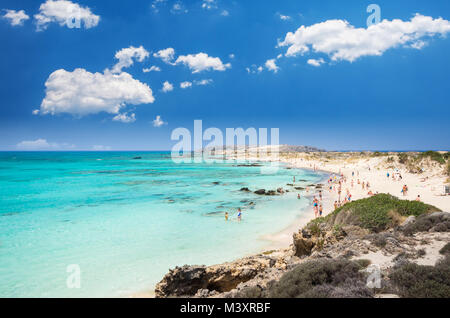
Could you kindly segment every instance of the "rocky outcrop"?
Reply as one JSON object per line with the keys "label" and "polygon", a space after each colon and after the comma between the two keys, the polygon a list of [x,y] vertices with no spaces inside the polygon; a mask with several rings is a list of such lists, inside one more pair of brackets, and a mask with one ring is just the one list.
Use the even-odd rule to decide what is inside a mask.
{"label": "rocky outcrop", "polygon": [[156,287],[155,291],[156,297],[193,297],[201,290],[206,290],[221,293],[230,291],[236,288],[239,284],[244,283],[252,279],[258,274],[269,268],[278,267],[283,267],[276,258],[264,255],[259,255],[255,257],[245,258],[232,263],[227,263],[208,267],[204,266],[188,266],[178,267],[170,271]]}
{"label": "rocky outcrop", "polygon": [[[409,217],[399,226],[394,224],[386,230],[378,232],[359,226],[359,222],[351,211],[343,211],[323,219],[318,219],[293,235],[293,244],[289,249],[273,251],[241,259],[234,262],[211,266],[188,266],[178,267],[170,271],[156,287],[155,291],[156,297],[259,297],[271,288],[273,282],[279,282],[282,276],[303,263],[318,260],[327,260],[346,259],[363,261],[379,265],[383,273],[387,277],[392,269],[401,263],[414,262],[424,262],[432,265],[442,257],[438,252],[450,243],[450,214],[441,212],[427,214],[417,217]],[[267,190],[261,190],[265,195]]]}
{"label": "rocky outcrop", "polygon": [[313,249],[316,244],[311,238],[304,237],[301,232],[297,233],[294,233],[293,238],[293,243],[294,255],[298,257],[310,256]]}
{"label": "rocky outcrop", "polygon": [[266,194],[266,190],[265,189],[261,189],[254,192],[254,193],[258,195],[265,195]]}

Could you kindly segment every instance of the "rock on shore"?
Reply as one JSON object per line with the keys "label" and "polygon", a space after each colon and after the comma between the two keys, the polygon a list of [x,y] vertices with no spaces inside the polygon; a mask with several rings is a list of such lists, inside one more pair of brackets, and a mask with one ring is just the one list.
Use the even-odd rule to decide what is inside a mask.
{"label": "rock on shore", "polygon": [[[406,217],[401,221],[390,211],[392,217],[397,222],[386,220],[386,228],[380,231],[365,224],[359,218],[358,205],[354,204],[325,218],[313,221],[293,235],[293,244],[287,249],[272,251],[238,260],[234,262],[211,266],[182,266],[170,271],[156,287],[156,297],[274,297],[283,296],[285,288],[299,292],[291,297],[302,297],[309,294],[300,291],[308,289],[305,284],[313,284],[314,291],[311,295],[327,297],[385,297],[387,293],[393,297],[414,295],[400,280],[406,275],[398,271],[434,272],[436,277],[424,275],[423,280],[429,279],[434,281],[429,283],[418,281],[414,287],[417,295],[450,296],[450,268],[450,213],[441,212],[423,213],[416,217]],[[382,287],[374,290],[367,288],[363,279],[367,274],[361,275],[354,271],[355,266],[361,267],[360,273],[366,273],[365,269],[371,263],[379,267],[382,273]],[[374,200],[381,200],[390,209],[395,200],[388,197],[382,197]],[[300,275],[304,276],[305,282],[290,278],[282,279],[286,275]],[[349,275],[345,284],[341,279],[333,277],[335,271],[337,275]],[[286,284],[304,284],[294,288],[283,286]],[[313,283],[324,278],[329,277],[323,283]],[[305,270],[295,270],[298,266],[304,266]],[[319,270],[326,270],[328,273],[319,274]],[[364,207],[367,201],[361,201],[360,205]],[[436,286],[430,291],[426,286]],[[428,269],[420,269],[424,265],[428,265]],[[314,278],[307,275],[319,275]],[[433,270],[433,265],[440,266]],[[381,205],[377,211],[383,210]],[[418,269],[410,268],[418,265]],[[429,208],[421,205],[425,209]]]}

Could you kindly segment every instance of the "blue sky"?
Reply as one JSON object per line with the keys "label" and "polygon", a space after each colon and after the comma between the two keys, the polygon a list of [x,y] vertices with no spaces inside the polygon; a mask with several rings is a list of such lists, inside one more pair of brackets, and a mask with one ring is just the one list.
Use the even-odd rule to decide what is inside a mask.
{"label": "blue sky", "polygon": [[[110,1],[78,0],[64,3],[82,9],[81,28],[69,28],[59,11],[44,1],[1,0],[0,36],[3,44],[0,53],[0,150],[50,149],[55,150],[164,150],[172,148],[171,133],[177,127],[192,128],[194,119],[202,119],[204,127],[280,128],[280,142],[284,144],[310,145],[331,150],[389,150],[450,150],[450,60],[449,1],[250,1],[160,0]],[[367,5],[378,3],[385,27],[371,33],[367,32]],[[115,58],[117,52],[129,48],[133,54],[130,65],[114,69],[120,59]],[[159,51],[173,47],[174,57],[165,61],[155,56]],[[361,30],[355,42],[345,43],[356,29]],[[69,98],[65,94],[73,89],[73,81],[77,81],[76,92]],[[295,33],[302,25],[304,30],[295,37],[286,37],[289,32]],[[173,85],[173,90],[162,92],[165,81]],[[152,66],[159,67],[160,71],[142,72]],[[189,82],[193,86],[181,88],[181,82]],[[276,69],[266,62],[273,59]],[[392,34],[401,36],[397,41]]]}

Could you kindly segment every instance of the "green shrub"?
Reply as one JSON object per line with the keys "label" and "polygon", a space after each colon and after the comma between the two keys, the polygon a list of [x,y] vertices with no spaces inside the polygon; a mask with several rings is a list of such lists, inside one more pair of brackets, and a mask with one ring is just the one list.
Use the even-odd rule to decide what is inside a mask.
{"label": "green shrub", "polygon": [[320,223],[316,221],[317,222],[312,222],[310,226],[308,228],[310,231],[312,235],[319,236],[321,233]]}
{"label": "green shrub", "polygon": [[360,267],[360,269],[364,269],[368,267],[372,262],[370,260],[366,259],[358,259],[360,260],[355,260],[355,261]]}
{"label": "green shrub", "polygon": [[372,291],[367,288],[365,284],[365,274],[360,272],[361,265],[355,262],[342,259],[333,260],[331,259],[321,259],[306,262],[296,267],[292,270],[284,274],[279,281],[273,284],[268,290],[267,295],[270,298],[350,298],[373,297]]}
{"label": "green shrub", "polygon": [[378,233],[376,234],[372,234],[366,237],[371,243],[380,248],[384,248],[386,246],[387,242],[386,236],[384,234]]}
{"label": "green shrub", "polygon": [[374,232],[380,232],[394,225],[396,221],[392,218],[396,213],[402,216],[417,216],[431,212],[438,211],[440,210],[422,202],[401,200],[393,196],[386,194],[380,194],[375,196],[368,198],[351,202],[337,209],[332,213],[325,217],[321,222],[334,222],[334,221],[340,213],[348,213],[351,217],[347,218],[347,222],[352,222],[346,225],[355,225],[360,226]]}
{"label": "green shrub", "polygon": [[422,215],[417,218],[414,222],[402,228],[402,231],[407,235],[411,235],[420,232],[426,232],[430,231],[439,232],[446,232],[450,230],[450,220],[445,214],[439,213],[441,214]]}
{"label": "green shrub", "polygon": [[421,153],[420,152],[419,157],[420,159],[424,158],[428,158],[441,164],[445,164],[445,160],[443,155],[438,152],[432,151],[429,151]]}
{"label": "green shrub", "polygon": [[450,255],[450,243],[448,243],[438,252],[441,254],[446,255]]}
{"label": "green shrub", "polygon": [[450,298],[450,258],[448,255],[445,260],[433,266],[423,266],[411,263],[398,267],[389,275],[391,283],[401,297],[414,298]]}
{"label": "green shrub", "polygon": [[399,159],[399,163],[404,164],[406,164],[408,162],[409,158],[408,154],[406,153],[399,153],[398,156]]}

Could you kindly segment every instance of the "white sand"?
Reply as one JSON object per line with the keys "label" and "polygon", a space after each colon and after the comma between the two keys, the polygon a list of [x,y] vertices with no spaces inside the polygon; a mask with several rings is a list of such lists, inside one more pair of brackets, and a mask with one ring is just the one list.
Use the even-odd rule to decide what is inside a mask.
{"label": "white sand", "polygon": [[[280,162],[286,163],[293,168],[314,169],[338,175],[343,174],[347,181],[342,184],[341,201],[346,196],[347,188],[352,196],[352,201],[369,197],[369,191],[394,195],[400,199],[411,200],[416,200],[419,194],[422,202],[435,206],[443,211],[450,212],[450,196],[443,195],[447,178],[438,165],[428,161],[424,166],[425,171],[421,174],[413,174],[408,172],[402,164],[386,163],[387,157],[358,158],[358,156],[352,156],[347,159],[327,159],[323,157],[312,159],[310,155],[300,153],[293,155],[281,155]],[[287,248],[292,242],[292,235],[314,218],[313,206],[287,228],[277,234],[264,236],[263,239],[270,241],[267,249]],[[334,202],[338,200],[337,185],[331,193],[326,182],[322,190],[323,198],[324,216],[334,211]],[[395,171],[402,175],[402,180],[393,180],[392,175]],[[403,185],[407,185],[409,190],[405,197],[401,192]],[[251,158],[256,161],[270,161],[270,158]],[[308,195],[318,195],[318,190],[311,189]],[[369,188],[362,189],[362,182],[371,184]],[[386,177],[389,171],[390,178]],[[303,190],[302,195],[306,194]],[[351,184],[353,179],[353,188]]]}

